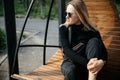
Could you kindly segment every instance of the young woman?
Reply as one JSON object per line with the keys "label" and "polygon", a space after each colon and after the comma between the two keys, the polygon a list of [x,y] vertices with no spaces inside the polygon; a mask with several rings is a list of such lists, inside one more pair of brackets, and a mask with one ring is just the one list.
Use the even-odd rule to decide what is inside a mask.
{"label": "young woman", "polygon": [[90,22],[87,10],[85,5],[83,1],[81,0],[73,0],[68,3],[66,11],[66,21],[64,24],[60,25],[60,40],[62,45],[64,56],[63,55],[64,59],[63,62],[61,66],[61,70],[64,76],[64,80],[96,80],[98,72],[102,69],[107,59],[107,52],[105,47],[103,43],[100,35],[98,31],[94,25]]}

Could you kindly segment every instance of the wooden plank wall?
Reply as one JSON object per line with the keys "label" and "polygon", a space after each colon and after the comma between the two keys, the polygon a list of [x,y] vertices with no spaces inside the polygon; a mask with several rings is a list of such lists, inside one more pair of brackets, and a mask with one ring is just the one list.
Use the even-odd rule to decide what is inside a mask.
{"label": "wooden plank wall", "polygon": [[106,47],[107,47],[108,53],[108,62],[103,71],[101,71],[100,78],[103,78],[100,80],[120,80],[120,63],[119,65],[120,61],[120,19],[115,5],[113,1],[114,0],[84,0],[86,4],[90,18],[97,26],[99,31],[100,31],[101,35]]}

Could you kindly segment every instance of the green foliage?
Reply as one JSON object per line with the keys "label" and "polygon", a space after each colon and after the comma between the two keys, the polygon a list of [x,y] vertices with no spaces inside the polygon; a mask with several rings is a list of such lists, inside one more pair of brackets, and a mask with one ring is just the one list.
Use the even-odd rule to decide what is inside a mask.
{"label": "green foliage", "polygon": [[[43,0],[36,0],[32,8],[30,15],[30,17],[34,17],[35,19],[35,17],[45,19],[43,18],[47,18],[49,9],[50,8],[50,4],[51,0],[46,1],[44,0],[45,2],[44,3],[42,2]],[[24,0],[16,0],[15,5],[15,11],[16,15],[24,15],[24,17],[27,11],[27,7],[29,6],[31,0],[28,0],[28,3],[23,2],[26,0],[22,1]],[[51,19],[56,19],[58,16],[58,0],[55,0],[52,10],[51,17]],[[26,6],[27,3],[28,6]]]}
{"label": "green foliage", "polygon": [[4,30],[0,28],[0,52],[6,49],[6,38],[5,31]]}
{"label": "green foliage", "polygon": [[2,0],[0,0],[0,16],[3,16],[3,9]]}
{"label": "green foliage", "polygon": [[[36,1],[33,7],[32,11],[30,15],[32,17],[36,17],[43,18],[41,19],[47,18],[50,7],[50,4],[51,0],[45,1],[44,5],[40,0],[38,1]],[[49,18],[54,19],[58,17],[58,6],[57,1],[55,1],[52,9],[51,16],[51,17]]]}
{"label": "green foliage", "polygon": [[119,15],[120,13],[120,0],[115,0],[115,2]]}
{"label": "green foliage", "polygon": [[120,13],[120,3],[118,4],[116,4],[118,11],[119,15]]}
{"label": "green foliage", "polygon": [[[51,13],[51,19],[55,19],[58,18],[58,0],[55,0],[54,5],[53,3],[53,7]],[[49,4],[49,6],[50,6],[50,5]],[[49,11],[49,8],[48,9]]]}
{"label": "green foliage", "polygon": [[23,3],[23,0],[15,0],[15,14],[18,15],[25,15],[26,14],[26,10]]}
{"label": "green foliage", "polygon": [[[30,14],[30,17],[35,17],[45,19],[43,18],[47,18],[49,9],[50,7],[51,0],[35,0],[35,2],[33,6],[32,10]],[[29,5],[31,1],[32,0],[15,0],[14,4],[15,2],[15,12],[16,16],[20,17],[24,17],[25,16]],[[51,19],[55,19],[58,18],[58,1],[60,0],[54,0],[54,2],[51,15]],[[1,0],[0,3],[0,16],[3,16],[3,5]],[[120,12],[120,1],[118,0],[114,1],[116,2],[116,4],[119,14]],[[72,0],[65,0],[67,2]]]}
{"label": "green foliage", "polygon": [[27,38],[27,35],[23,34],[22,38],[25,39]]}

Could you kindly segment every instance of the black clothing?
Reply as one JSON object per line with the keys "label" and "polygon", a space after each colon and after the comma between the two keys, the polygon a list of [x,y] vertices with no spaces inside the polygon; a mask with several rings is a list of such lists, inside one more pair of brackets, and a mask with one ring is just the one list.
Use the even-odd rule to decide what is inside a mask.
{"label": "black clothing", "polygon": [[72,31],[71,36],[71,44],[69,44],[68,33],[68,28],[64,27],[66,26],[61,26],[60,29],[60,37],[61,41],[60,39],[63,49],[63,53],[68,57],[74,61],[82,65],[86,66],[89,60],[90,59],[86,59],[88,58],[84,55],[85,53],[85,51],[83,51],[81,52],[81,56],[76,56],[75,53],[76,55],[75,51],[71,50],[73,49],[71,48],[77,44],[79,43],[77,42],[81,42],[85,44],[86,45],[89,39],[90,40],[91,38],[95,38],[94,37],[99,39],[101,43],[100,48],[101,46],[101,50],[99,53],[98,51],[96,52],[102,55],[100,56],[96,56],[100,59],[107,60],[107,52],[105,47],[101,39],[99,32],[94,30],[95,31],[86,31],[84,30],[82,25],[74,25],[70,27],[72,28],[72,29],[71,33]]}
{"label": "black clothing", "polygon": [[61,70],[64,76],[64,80],[88,80],[88,72],[86,68],[82,66],[76,66],[74,63],[67,61],[63,63],[62,62],[61,69]]}
{"label": "black clothing", "polygon": [[[94,30],[84,30],[84,29],[83,25],[73,25],[68,28],[64,27],[66,26],[61,26],[59,30],[60,30],[60,39],[63,50],[64,56],[64,60],[61,66],[61,70],[63,73],[65,77],[65,80],[79,80],[84,76],[81,73],[81,77],[80,77],[77,79],[76,78],[77,75],[75,75],[77,70],[77,72],[78,76],[80,76],[78,73],[78,72],[82,73],[81,72],[85,72],[86,74],[84,75],[88,75],[87,72],[87,64],[90,59],[95,57],[99,59],[107,60],[107,52],[105,47],[100,36],[99,32],[93,29]],[[85,44],[84,45],[82,49],[78,54],[77,52],[73,50],[73,47],[78,44],[79,43]],[[71,33],[69,33],[69,28],[71,28]],[[86,78],[85,80],[87,80]],[[78,71],[79,70],[81,71]]]}

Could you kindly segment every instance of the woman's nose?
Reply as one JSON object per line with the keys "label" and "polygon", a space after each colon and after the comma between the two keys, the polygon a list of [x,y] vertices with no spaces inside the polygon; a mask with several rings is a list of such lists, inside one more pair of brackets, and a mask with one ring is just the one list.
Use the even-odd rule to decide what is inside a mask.
{"label": "woman's nose", "polygon": [[67,14],[66,17],[67,20],[69,18]]}

